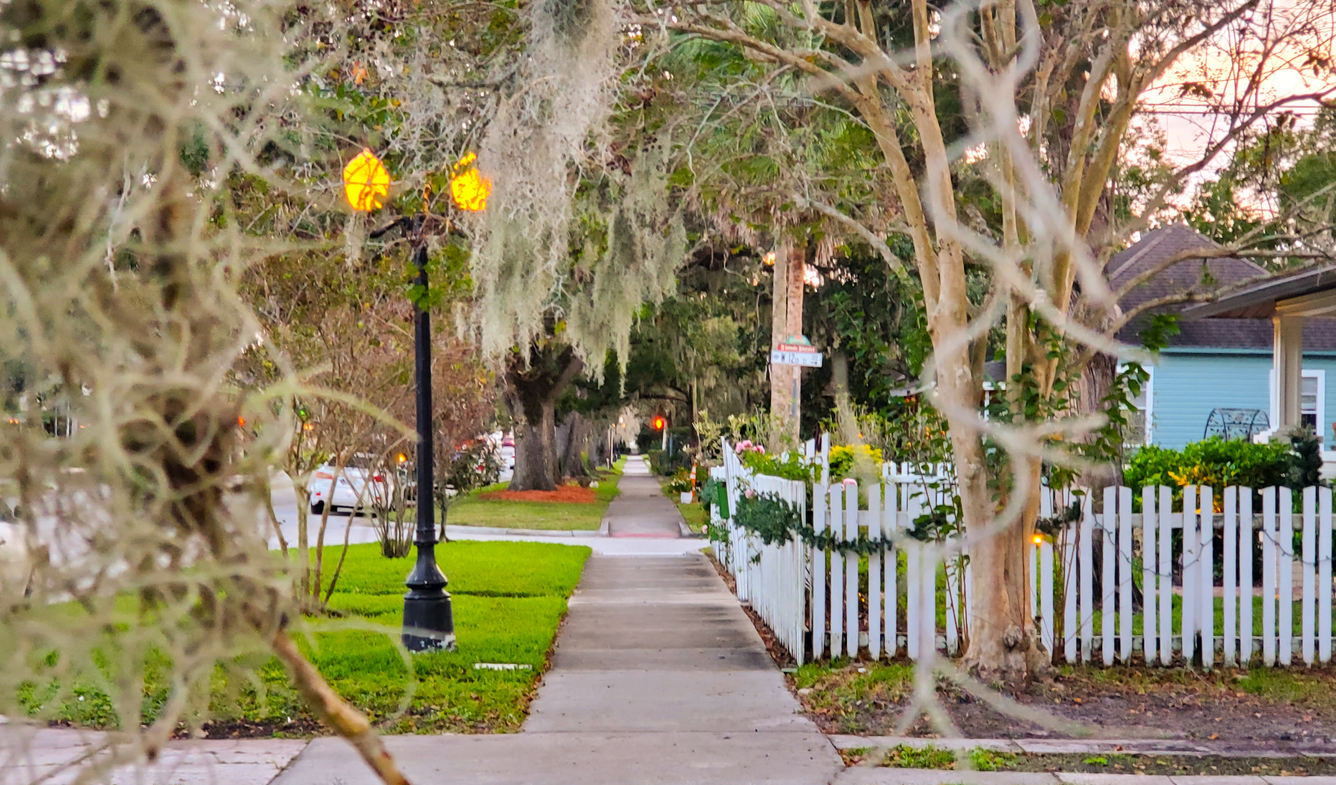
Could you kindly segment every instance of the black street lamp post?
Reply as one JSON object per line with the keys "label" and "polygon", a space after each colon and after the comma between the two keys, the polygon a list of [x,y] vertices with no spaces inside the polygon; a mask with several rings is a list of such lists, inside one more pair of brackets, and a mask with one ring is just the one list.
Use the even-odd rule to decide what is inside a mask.
{"label": "black street lamp post", "polygon": [[417,490],[416,563],[406,580],[407,592],[404,597],[403,644],[411,652],[441,649],[452,651],[456,648],[451,599],[445,588],[447,581],[435,558],[436,534],[433,485],[434,465],[432,421],[431,344],[430,314],[423,305],[428,289],[426,242],[420,237],[415,240],[413,255],[420,295],[415,307],[416,416],[418,433]]}
{"label": "black street lamp post", "polygon": [[416,508],[416,564],[406,579],[402,640],[406,649],[415,652],[438,650],[454,651],[456,647],[451,598],[445,587],[448,581],[436,562],[435,547],[437,543],[433,493],[434,457],[433,452],[430,315],[424,306],[428,288],[426,242],[421,235],[422,223],[420,217],[398,221],[371,235],[377,238],[400,224],[413,234],[413,261],[417,269],[418,300],[414,303],[417,445]]}

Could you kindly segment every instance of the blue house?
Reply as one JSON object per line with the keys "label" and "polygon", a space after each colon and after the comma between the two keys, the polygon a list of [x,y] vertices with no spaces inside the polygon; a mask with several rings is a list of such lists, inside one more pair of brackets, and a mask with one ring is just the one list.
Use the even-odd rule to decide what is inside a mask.
{"label": "blue house", "polygon": [[[1180,331],[1150,370],[1151,380],[1141,399],[1145,442],[1175,449],[1229,427],[1231,436],[1246,436],[1279,423],[1273,368],[1275,333],[1270,319],[1214,318],[1180,322]],[[1146,273],[1148,277],[1120,300],[1122,311],[1162,298],[1209,291],[1266,274],[1267,270],[1249,261],[1231,257],[1201,259],[1188,256],[1194,250],[1220,247],[1186,225],[1178,224],[1147,232],[1137,243],[1113,257],[1105,269],[1116,292]],[[1336,441],[1336,319],[1312,318],[1304,322],[1300,407],[1302,421],[1314,428],[1328,452]],[[1136,320],[1118,335],[1125,343],[1138,343]],[[1176,311],[1181,305],[1153,310]]]}

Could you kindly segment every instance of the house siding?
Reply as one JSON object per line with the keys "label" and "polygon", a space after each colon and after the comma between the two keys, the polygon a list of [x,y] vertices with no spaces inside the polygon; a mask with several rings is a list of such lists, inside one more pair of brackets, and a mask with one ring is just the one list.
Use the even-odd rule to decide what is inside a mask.
{"label": "house siding", "polygon": [[[1256,408],[1271,415],[1270,380],[1272,357],[1270,352],[1224,352],[1177,350],[1162,353],[1154,369],[1150,440],[1153,444],[1176,449],[1202,439],[1210,412],[1216,408]],[[1318,431],[1326,449],[1331,449],[1332,437],[1331,422],[1336,410],[1336,357],[1305,355],[1304,371],[1320,370],[1325,372],[1324,399]]]}

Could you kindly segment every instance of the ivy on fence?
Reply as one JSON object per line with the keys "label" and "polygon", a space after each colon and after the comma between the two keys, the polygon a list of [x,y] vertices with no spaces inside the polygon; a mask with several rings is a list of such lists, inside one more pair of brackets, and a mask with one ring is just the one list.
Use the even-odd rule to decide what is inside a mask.
{"label": "ivy on fence", "polygon": [[[817,549],[857,554],[861,556],[885,553],[894,548],[894,539],[872,539],[860,531],[856,539],[850,540],[838,536],[834,530],[817,531],[795,504],[770,493],[741,495],[732,517],[733,524],[760,538],[765,545],[784,545],[796,538]],[[903,533],[914,540],[930,542],[955,529],[946,512],[949,505],[940,506],[917,517]],[[1078,500],[1053,516],[1038,519],[1036,530],[1053,539],[1066,527],[1080,518],[1082,509]],[[712,527],[711,540],[721,540],[727,537],[725,527]],[[727,496],[719,493],[720,502]]]}
{"label": "ivy on fence", "polygon": [[831,530],[819,532],[801,513],[797,506],[772,494],[766,493],[740,497],[732,519],[736,525],[758,536],[765,545],[784,545],[796,538],[817,549],[859,554],[863,556],[890,551],[894,544],[888,540],[873,540],[860,532],[855,540],[842,539]]}

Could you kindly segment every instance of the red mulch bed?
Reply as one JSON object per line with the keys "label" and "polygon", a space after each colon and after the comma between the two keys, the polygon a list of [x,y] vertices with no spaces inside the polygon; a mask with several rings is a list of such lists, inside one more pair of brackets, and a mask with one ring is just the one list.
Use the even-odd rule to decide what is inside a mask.
{"label": "red mulch bed", "polygon": [[577,485],[566,485],[554,491],[495,491],[481,494],[479,498],[485,500],[529,501],[536,502],[592,503],[597,500],[595,490]]}

